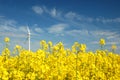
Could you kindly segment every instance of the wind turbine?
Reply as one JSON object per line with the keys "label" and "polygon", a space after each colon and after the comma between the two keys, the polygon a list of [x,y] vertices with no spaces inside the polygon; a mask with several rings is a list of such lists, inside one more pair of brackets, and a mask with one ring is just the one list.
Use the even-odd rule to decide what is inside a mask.
{"label": "wind turbine", "polygon": [[30,33],[31,35],[29,27],[27,26],[28,38],[28,48],[30,52]]}

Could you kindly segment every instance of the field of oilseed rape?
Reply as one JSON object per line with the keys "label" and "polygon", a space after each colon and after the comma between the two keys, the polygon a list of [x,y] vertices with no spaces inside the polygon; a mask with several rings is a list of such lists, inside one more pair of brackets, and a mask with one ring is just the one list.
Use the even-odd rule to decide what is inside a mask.
{"label": "field of oilseed rape", "polygon": [[119,54],[115,54],[115,51],[117,47],[115,44],[111,46],[112,51],[105,50],[104,47],[105,43],[106,43],[104,39],[100,39],[99,44],[102,47],[94,52],[90,51],[86,51],[86,46],[85,44],[81,44],[77,42],[75,42],[71,49],[65,49],[63,44],[64,43],[60,42],[55,45],[53,45],[51,41],[47,42],[44,40],[40,41],[40,49],[34,52],[32,51],[26,50],[19,45],[16,45],[13,51],[10,51],[9,47],[11,46],[9,45],[8,45],[10,40],[7,36],[5,39],[6,46],[2,52],[0,56],[0,80],[120,80],[120,56]]}

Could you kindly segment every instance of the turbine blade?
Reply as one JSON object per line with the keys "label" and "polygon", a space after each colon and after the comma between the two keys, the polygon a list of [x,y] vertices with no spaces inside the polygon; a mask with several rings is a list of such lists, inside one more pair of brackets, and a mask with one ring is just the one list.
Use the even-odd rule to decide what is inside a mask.
{"label": "turbine blade", "polygon": [[28,40],[28,37],[24,40],[24,44],[26,44]]}
{"label": "turbine blade", "polygon": [[28,26],[27,25],[27,30],[29,34],[30,32],[30,30]]}

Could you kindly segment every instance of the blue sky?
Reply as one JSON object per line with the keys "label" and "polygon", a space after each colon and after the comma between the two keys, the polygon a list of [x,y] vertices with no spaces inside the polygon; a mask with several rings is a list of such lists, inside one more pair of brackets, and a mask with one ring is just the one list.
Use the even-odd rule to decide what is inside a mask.
{"label": "blue sky", "polygon": [[1,48],[0,49],[3,49],[4,45],[4,41],[3,43],[4,37],[6,37],[7,36],[11,38],[10,44],[12,47],[16,44],[20,44],[22,46],[27,49],[28,45],[26,41],[27,35],[27,30],[26,26],[28,25],[31,31],[31,46],[33,51],[34,51],[39,48],[39,42],[40,40],[53,41],[55,45],[58,42],[62,41],[64,44],[66,48],[70,48],[75,41],[77,41],[80,43],[86,43],[87,47],[87,50],[94,50],[98,48],[100,48],[99,43],[98,44],[100,38],[105,38],[106,42],[106,46],[104,47],[109,50],[112,44],[116,44],[118,47],[117,52],[119,52],[120,48],[120,1],[118,0],[57,0],[59,1],[51,0],[0,0],[0,44]]}

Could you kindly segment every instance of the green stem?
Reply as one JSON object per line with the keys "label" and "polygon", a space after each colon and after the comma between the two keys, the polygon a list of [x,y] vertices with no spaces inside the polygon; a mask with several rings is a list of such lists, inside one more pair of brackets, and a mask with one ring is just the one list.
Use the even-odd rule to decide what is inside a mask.
{"label": "green stem", "polygon": [[76,59],[76,80],[79,80],[77,78],[78,74],[77,73],[77,69],[78,57],[78,52],[77,50]]}

